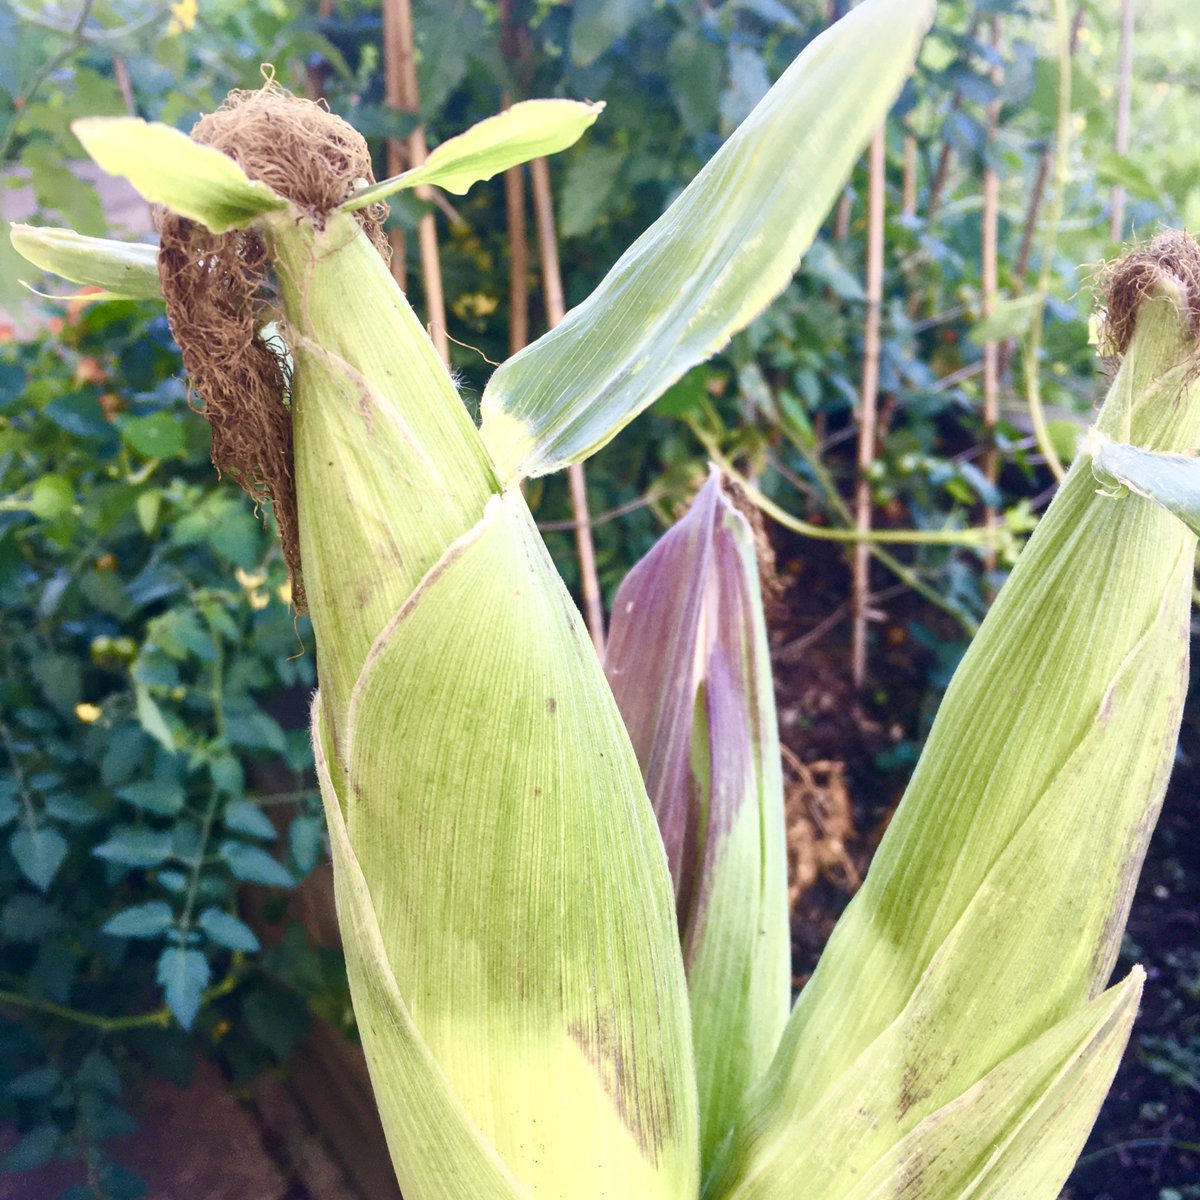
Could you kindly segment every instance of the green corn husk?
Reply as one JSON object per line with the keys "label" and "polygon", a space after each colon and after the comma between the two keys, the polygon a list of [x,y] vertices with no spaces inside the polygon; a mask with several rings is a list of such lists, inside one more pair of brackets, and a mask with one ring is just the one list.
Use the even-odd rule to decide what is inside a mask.
{"label": "green corn husk", "polygon": [[[119,120],[81,123],[80,136],[106,168],[125,174],[151,199],[183,204],[189,217],[225,230],[251,226],[268,246],[281,305],[274,324],[290,350],[293,453],[304,577],[316,638],[321,690],[314,704],[314,742],[335,859],[336,892],[356,1013],[399,1181],[408,1200],[509,1200],[516,1197],[691,1200],[698,1190],[698,1119],[686,990],[665,856],[635,757],[583,624],[541,541],[518,489],[502,492],[486,451],[426,333],[350,209],[310,217],[243,173],[232,160],[160,127]],[[497,162],[495,146],[469,160],[486,172]]]}
{"label": "green corn husk", "polygon": [[[780,1195],[848,1196],[927,1121],[931,1136],[917,1154],[936,1158],[946,1125],[974,1088],[996,1087],[996,1073],[1084,1011],[1112,972],[1138,872],[1172,765],[1187,679],[1189,619],[1197,537],[1172,515],[1139,495],[1099,489],[1089,453],[1081,453],[951,682],[914,777],[859,894],[849,907],[795,1009],[773,1065],[751,1096],[704,1189],[709,1200],[773,1200]],[[1101,434],[1165,453],[1189,451],[1200,442],[1200,383],[1187,289],[1167,263],[1142,289],[1136,330],[1096,425]],[[1067,1112],[1043,1107],[1040,1149],[1021,1186],[998,1183],[984,1194],[1049,1198],[1056,1195],[1088,1131],[1107,1083],[1086,1085],[1081,1076],[1065,1095],[1088,1097]],[[988,1136],[1001,1141],[1034,1098],[1005,1085],[1001,1123]],[[1133,1012],[1108,1040],[1120,1049]]]}
{"label": "green corn husk", "polygon": [[346,953],[374,1080],[405,1195],[462,1197],[464,1184],[445,1180],[445,1158],[430,1164],[410,1112],[427,1104],[422,1088],[406,1075],[397,1080],[391,1058],[394,1026],[411,1021],[440,1078],[427,1084],[443,1104],[447,1087],[462,1110],[461,1124],[531,1196],[682,1197],[696,1193],[696,1114],[685,994],[662,852],[635,759],[577,613],[550,562],[518,491],[501,493],[480,440],[421,327],[366,238],[344,214],[317,233],[308,227],[275,231],[288,341],[295,360],[293,401],[302,555],[318,650],[324,797],[337,849],[340,907],[349,929],[371,928],[362,944],[350,933]]}

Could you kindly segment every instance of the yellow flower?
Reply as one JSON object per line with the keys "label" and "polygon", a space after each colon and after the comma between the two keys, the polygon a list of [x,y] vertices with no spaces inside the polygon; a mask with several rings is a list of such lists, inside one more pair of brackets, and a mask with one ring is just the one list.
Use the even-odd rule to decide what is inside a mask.
{"label": "yellow flower", "polygon": [[471,316],[484,317],[491,315],[496,309],[499,303],[498,298],[484,293],[461,294],[454,302],[452,308],[455,314],[461,318],[465,319]]}
{"label": "yellow flower", "polygon": [[248,601],[251,608],[256,611],[260,610],[268,606],[270,602],[270,597],[269,593],[255,589],[248,592]]}
{"label": "yellow flower", "polygon": [[96,722],[102,715],[102,709],[98,706],[85,702],[81,702],[75,706],[74,712],[77,718],[82,722],[86,724],[91,724]]}
{"label": "yellow flower", "polygon": [[184,31],[190,31],[194,28],[198,11],[198,0],[178,0],[170,8],[173,18],[168,27],[167,33],[172,36]]}
{"label": "yellow flower", "polygon": [[239,567],[235,571],[235,577],[240,586],[248,591],[252,591],[262,586],[266,581],[266,572],[248,572]]}
{"label": "yellow flower", "polygon": [[285,606],[292,604],[292,587],[290,581],[286,581],[277,588],[277,594]]}

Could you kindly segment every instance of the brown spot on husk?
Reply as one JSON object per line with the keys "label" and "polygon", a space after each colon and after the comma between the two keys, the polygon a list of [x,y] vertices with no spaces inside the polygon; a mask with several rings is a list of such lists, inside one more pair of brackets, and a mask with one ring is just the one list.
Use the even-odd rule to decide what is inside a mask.
{"label": "brown spot on husk", "polygon": [[639,1090],[637,1074],[628,1061],[621,1031],[622,1021],[612,1009],[597,1009],[590,1018],[569,1023],[567,1032],[594,1069],[602,1087],[613,1103],[623,1125],[629,1130],[646,1159],[656,1166],[661,1163],[666,1142],[675,1136],[675,1119],[670,1107],[653,1089],[646,1095]]}
{"label": "brown spot on husk", "polygon": [[1107,354],[1124,354],[1133,336],[1139,311],[1147,296],[1165,275],[1176,279],[1183,289],[1192,332],[1200,338],[1200,248],[1192,236],[1183,231],[1171,230],[1158,235],[1148,244],[1101,268],[1097,275],[1096,286],[1104,298],[1105,312],[1100,337],[1101,352]]}
{"label": "brown spot on husk", "polygon": [[[259,334],[271,311],[270,258],[264,238],[253,229],[214,235],[202,226],[167,210],[155,214],[160,235],[158,266],[168,317],[191,382],[203,401],[203,414],[212,427],[212,461],[219,472],[229,471],[256,503],[272,502],[297,610],[306,611],[299,550],[288,375],[283,347],[270,344]],[[269,83],[258,91],[232,91],[220,109],[202,118],[191,131],[192,139],[233,157],[252,180],[261,181],[285,197],[317,225],[356,188],[374,180],[368,148],[358,131],[322,107]],[[378,203],[354,214],[385,261],[390,253],[382,225],[388,208]]]}

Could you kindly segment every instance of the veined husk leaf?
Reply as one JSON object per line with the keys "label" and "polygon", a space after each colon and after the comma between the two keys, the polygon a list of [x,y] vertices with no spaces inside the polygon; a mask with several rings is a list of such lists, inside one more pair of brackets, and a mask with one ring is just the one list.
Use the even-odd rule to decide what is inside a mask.
{"label": "veined husk leaf", "polygon": [[[1098,496],[1089,456],[1081,454],[998,598],[951,683],[914,777],[861,890],[843,917],[791,1017],[773,1065],[750,1095],[705,1190],[711,1200],[777,1197],[797,1178],[812,1197],[839,1197],[913,1127],[1096,995],[1112,969],[1137,876],[1172,763],[1187,677],[1189,612],[1196,538],[1170,515],[1137,495]],[[1142,305],[1134,337],[1097,424],[1102,431],[1123,430],[1135,444],[1175,453],[1200,440],[1200,394],[1189,363],[1195,346],[1179,282],[1164,275]],[[1066,1141],[1058,1146],[1064,1173],[1074,1152]],[[825,1132],[838,1126],[846,1135],[834,1143]]]}
{"label": "veined husk leaf", "polygon": [[630,572],[615,597],[605,668],[642,770],[667,851],[688,978],[700,1105],[702,1163],[721,1141],[747,1088],[769,1065],[787,1017],[790,1000],[790,943],[786,886],[786,858],[780,752],[753,534],[745,519],[723,493],[715,470],[687,513]]}
{"label": "veined husk leaf", "polygon": [[316,768],[330,834],[337,908],[344,952],[354,998],[356,1019],[365,1041],[388,1044],[388,1053],[369,1055],[368,1062],[377,1104],[387,1123],[389,1136],[399,1146],[421,1148],[421,1152],[404,1155],[405,1187],[419,1197],[471,1195],[482,1200],[526,1200],[530,1194],[513,1178],[462,1103],[414,1021],[392,971],[369,888],[351,844],[329,768],[320,704],[313,704],[313,734]]}
{"label": "veined husk leaf", "polygon": [[587,131],[603,110],[605,104],[559,99],[539,99],[518,102],[503,112],[482,121],[435,148],[422,165],[353,193],[340,207],[351,212],[400,191],[422,185],[435,185],[456,194],[464,194],[476,183],[485,181],[512,167],[567,149]]}
{"label": "veined husk leaf", "polygon": [[[331,214],[321,235],[311,225],[286,222],[274,240],[279,286],[286,314],[280,330],[293,356],[293,430],[304,578],[316,629],[318,666],[328,728],[340,748],[349,696],[376,637],[451,543],[477,524],[489,497],[500,490],[493,468],[446,369],[403,293],[389,283],[391,275],[350,214]],[[366,296],[371,303],[369,319],[363,310]]]}
{"label": "veined husk leaf", "polygon": [[10,227],[10,239],[15,249],[27,260],[41,269],[73,282],[100,288],[112,299],[162,299],[156,263],[157,249],[154,245],[88,237],[68,229],[31,226],[14,222]]}
{"label": "veined husk leaf", "polygon": [[970,1197],[974,1200],[1025,1200],[1032,1196],[1056,1196],[1094,1121],[1095,1114],[1109,1088],[1136,1016],[1145,973],[1136,966],[1128,977],[1007,1058],[959,1097],[927,1116],[845,1193],[845,1200],[928,1200],[932,1197]]}
{"label": "veined husk leaf", "polygon": [[1097,480],[1103,485],[1122,485],[1139,495],[1153,501],[1182,520],[1193,533],[1200,534],[1200,458],[1161,454],[1113,441],[1102,437],[1093,438],[1092,455]]}
{"label": "veined husk leaf", "polygon": [[582,459],[606,443],[691,367],[718,351],[786,286],[874,128],[883,120],[910,71],[935,9],[930,0],[867,0],[812,42],[669,209],[625,252],[595,291],[554,329],[500,366],[487,386],[482,403],[482,434],[504,479],[542,475]]}
{"label": "veined husk leaf", "polygon": [[[329,782],[367,891],[395,985],[416,1030],[481,1139],[519,1185],[537,1197],[694,1197],[698,1188],[697,1116],[686,993],[665,859],[634,755],[582,623],[548,558],[518,491],[501,494],[485,451],[428,339],[383,264],[348,214],[332,214],[322,232],[287,220],[273,230],[285,316],[280,327],[294,354],[293,402],[302,558],[317,643]],[[439,1176],[417,1160],[427,1149],[411,1142],[408,1086],[403,1079],[380,1085],[381,1110],[406,1198],[465,1196],[449,1161]],[[363,1031],[374,1078],[393,1080],[388,1016]],[[388,999],[368,970],[378,953],[366,950],[354,999],[369,1010]]]}
{"label": "veined husk leaf", "polygon": [[461,1099],[510,1170],[537,1196],[689,1197],[698,1189],[688,1022],[680,994],[676,946],[645,932],[671,929],[670,895],[638,769],[568,596],[542,584],[551,566],[519,494],[493,498],[480,525],[450,549],[378,638],[350,703],[343,796],[349,835],[369,885],[392,970],[426,1042]]}
{"label": "veined husk leaf", "polygon": [[213,234],[243,228],[269,213],[286,209],[289,203],[266,184],[250,180],[234,160],[213,147],[201,145],[173,127],[132,117],[82,118],[72,122],[72,130],[94,161],[109,174],[125,177],[144,198],[205,225]]}

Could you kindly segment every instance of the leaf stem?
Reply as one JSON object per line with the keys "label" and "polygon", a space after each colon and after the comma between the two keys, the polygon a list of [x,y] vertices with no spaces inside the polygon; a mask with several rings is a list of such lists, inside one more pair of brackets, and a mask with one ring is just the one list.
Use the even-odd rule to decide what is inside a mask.
{"label": "leaf stem", "polygon": [[[67,43],[60,51],[35,71],[28,84],[21,89],[22,112],[26,109],[40,88],[52,74],[86,44],[84,31],[95,0],[83,0],[78,17],[67,36]],[[0,163],[6,163],[19,121],[19,111],[9,123],[0,142]]]}
{"label": "leaf stem", "polygon": [[[184,906],[177,925],[183,938],[191,929],[192,918],[202,870],[207,858],[206,852],[220,797],[220,791],[214,781],[202,818],[196,853],[190,864],[188,886]],[[223,696],[223,675],[224,655],[223,644],[217,629],[212,629],[216,651],[212,665],[210,689],[210,702],[213,708],[216,739],[222,743],[228,740],[222,702]]]}
{"label": "leaf stem", "polygon": [[[105,1034],[152,1026],[169,1026],[172,1019],[171,1009],[165,1004],[148,1012],[111,1017],[6,990],[0,990],[0,1006],[10,1006],[54,1016],[96,1029]],[[236,985],[238,960],[235,955],[235,967],[218,983],[203,993],[203,1001],[207,1003],[231,992]]]}
{"label": "leaf stem", "polygon": [[[866,540],[872,555],[899,579],[929,603],[954,619],[968,636],[974,636],[979,624],[967,613],[946,599],[935,589],[921,579],[917,573],[883,549],[879,542],[895,539],[888,536],[906,532],[908,544],[927,543],[935,538],[938,544],[974,544],[961,541],[961,533],[995,535],[991,530],[958,531],[960,541],[953,542],[933,531],[876,531]],[[862,536],[852,529],[839,530],[810,524],[788,514],[772,502],[742,474],[736,470],[711,437],[692,420],[688,425],[714,462],[741,486],[750,500],[780,523],[798,533],[818,540],[853,541]],[[824,483],[831,503],[842,519],[849,522],[850,511],[832,485],[822,464],[815,464]]]}
{"label": "leaf stem", "polygon": [[1023,355],[1029,413],[1039,448],[1056,480],[1060,482],[1065,478],[1066,470],[1049,435],[1040,390],[1040,354],[1044,322],[1046,297],[1049,291],[1058,229],[1064,211],[1064,195],[1069,173],[1072,66],[1070,25],[1065,0],[1054,0],[1054,9],[1059,67],[1058,105],[1052,194],[1046,217],[1046,234],[1039,274],[1035,314]]}

